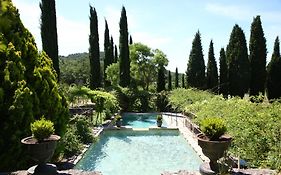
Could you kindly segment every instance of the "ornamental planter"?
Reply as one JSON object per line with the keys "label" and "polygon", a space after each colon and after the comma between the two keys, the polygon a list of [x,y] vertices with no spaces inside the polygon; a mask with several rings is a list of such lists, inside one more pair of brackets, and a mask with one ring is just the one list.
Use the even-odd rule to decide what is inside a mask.
{"label": "ornamental planter", "polygon": [[[219,172],[219,165],[217,161],[222,157],[230,145],[232,139],[230,136],[226,136],[226,135],[221,136],[219,140],[213,141],[209,140],[203,133],[197,135],[198,140],[198,144],[202,149],[203,154],[210,159],[209,166],[211,170],[215,173]],[[202,167],[204,163],[200,166],[200,173],[203,174],[211,174],[213,173],[208,173],[202,172],[205,167]]]}
{"label": "ornamental planter", "polygon": [[55,174],[57,173],[56,166],[51,164],[47,164],[47,161],[49,161],[53,155],[56,147],[57,142],[60,138],[60,136],[56,135],[52,135],[48,138],[43,140],[44,141],[39,142],[33,137],[27,137],[21,140],[22,144],[26,145],[28,153],[33,160],[39,164],[30,168],[29,167],[28,173],[31,174],[37,174],[50,175]]}
{"label": "ornamental planter", "polygon": [[157,120],[157,126],[160,127],[162,126],[162,120]]}
{"label": "ornamental planter", "polygon": [[120,119],[118,120],[116,120],[116,125],[117,127],[121,127],[122,123],[122,120]]}

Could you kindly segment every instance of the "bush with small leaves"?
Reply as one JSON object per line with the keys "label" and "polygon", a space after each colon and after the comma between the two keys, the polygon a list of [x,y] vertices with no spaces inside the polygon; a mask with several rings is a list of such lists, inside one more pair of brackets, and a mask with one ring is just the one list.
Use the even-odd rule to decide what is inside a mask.
{"label": "bush with small leaves", "polygon": [[34,121],[36,122],[31,123],[31,130],[33,137],[37,139],[38,142],[41,142],[50,137],[55,131],[53,122],[49,120],[47,120],[43,117],[39,120]]}
{"label": "bush with small leaves", "polygon": [[222,119],[218,117],[208,117],[204,119],[203,119],[200,124],[200,130],[211,140],[219,140],[220,137],[225,134],[227,130],[226,125],[223,119]]}

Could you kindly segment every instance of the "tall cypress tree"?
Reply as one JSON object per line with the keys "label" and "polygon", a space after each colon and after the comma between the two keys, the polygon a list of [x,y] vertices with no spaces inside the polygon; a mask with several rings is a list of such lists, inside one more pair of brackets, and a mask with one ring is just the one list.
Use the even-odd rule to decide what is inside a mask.
{"label": "tall cypress tree", "polygon": [[132,36],[130,34],[130,38],[129,43],[131,46],[133,43]]}
{"label": "tall cypress tree", "polygon": [[96,10],[91,5],[90,7],[90,31],[89,42],[90,46],[89,50],[90,68],[90,87],[91,89],[95,89],[101,87],[101,80],[100,61],[100,56],[99,43],[98,26],[98,22]]}
{"label": "tall cypress tree", "polygon": [[236,24],[233,28],[230,38],[229,43],[227,47],[226,54],[229,70],[228,74],[229,90],[229,94],[233,96],[238,96],[243,97],[246,92],[247,92],[249,88],[250,74],[250,63],[248,57],[246,41],[244,33],[242,29]]}
{"label": "tall cypress tree", "polygon": [[277,37],[274,44],[274,49],[270,63],[268,64],[267,71],[267,80],[266,84],[267,88],[267,93],[268,99],[276,99],[281,97],[281,61],[280,50],[280,46],[279,37]]}
{"label": "tall cypress tree", "polygon": [[119,42],[120,56],[120,60],[119,64],[120,68],[120,86],[125,87],[129,86],[130,84],[130,60],[129,55],[128,36],[128,29],[126,11],[124,5],[122,8],[120,21],[119,26],[120,24],[120,35]]}
{"label": "tall cypress tree", "polygon": [[171,73],[172,72],[168,71],[168,90],[172,90],[172,86]]}
{"label": "tall cypress tree", "polygon": [[188,63],[187,68],[187,73],[186,71],[187,77],[187,83],[192,87],[198,88],[199,89],[203,89],[205,85],[205,65],[203,55],[201,40],[200,32],[198,31],[196,34],[192,44],[192,48],[190,54]]}
{"label": "tall cypress tree", "polygon": [[53,65],[58,77],[57,77],[59,81],[60,77],[59,61],[58,56],[58,43],[57,30],[56,13],[55,0],[44,0],[40,3],[41,15],[41,33],[42,47],[43,49],[52,60],[53,61]]}
{"label": "tall cypress tree", "polygon": [[157,92],[160,92],[165,90],[165,83],[166,85],[165,76],[165,70],[164,66],[159,66],[158,71],[157,86]]}
{"label": "tall cypress tree", "polygon": [[114,61],[112,62],[117,63],[118,61],[118,56],[119,58],[118,53],[118,49],[116,45],[115,44],[114,51]]}
{"label": "tall cypress tree", "polygon": [[222,94],[224,95],[222,96],[227,96],[228,94],[228,70],[226,56],[224,48],[221,48],[220,53],[220,59],[219,57],[220,64],[220,68],[219,85],[219,93]]}
{"label": "tall cypress tree", "polygon": [[114,63],[114,43],[113,38],[111,35],[110,46],[110,64]]}
{"label": "tall cypress tree", "polygon": [[206,76],[207,82],[207,89],[209,89],[214,92],[216,92],[218,88],[218,74],[217,65],[214,54],[213,41],[211,40],[209,48],[208,58],[207,69],[207,78]]}
{"label": "tall cypress tree", "polygon": [[179,86],[179,77],[177,76],[179,76],[178,72],[178,68],[176,68],[175,77],[175,88],[178,88]]}
{"label": "tall cypress tree", "polygon": [[250,59],[251,72],[250,91],[249,91],[251,96],[254,96],[259,94],[260,93],[264,94],[265,89],[266,73],[266,55],[267,57],[266,41],[263,30],[260,18],[260,16],[256,16],[258,17],[254,18],[251,27],[251,33],[249,47],[250,52],[249,61]]}
{"label": "tall cypress tree", "polygon": [[182,74],[182,88],[185,88],[185,76],[186,75]]}
{"label": "tall cypress tree", "polygon": [[104,56],[105,54],[104,61],[104,86],[107,87],[111,84],[109,83],[111,82],[107,81],[106,69],[110,64],[111,54],[111,50],[110,50],[111,45],[110,41],[109,32],[107,20],[105,20],[105,24],[104,41]]}

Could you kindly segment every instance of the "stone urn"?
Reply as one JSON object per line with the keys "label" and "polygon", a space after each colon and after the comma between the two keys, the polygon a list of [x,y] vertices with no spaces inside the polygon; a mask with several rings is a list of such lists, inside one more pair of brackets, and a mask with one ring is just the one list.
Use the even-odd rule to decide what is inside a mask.
{"label": "stone urn", "polygon": [[[197,135],[198,140],[198,144],[202,149],[203,154],[210,159],[210,162],[208,164],[204,163],[200,166],[200,173],[203,174],[217,174],[219,171],[219,165],[217,161],[224,156],[225,151],[227,150],[230,145],[232,138],[229,136],[225,135],[221,136],[218,140],[209,140],[203,133]],[[211,171],[206,170],[208,169],[211,169]]]}
{"label": "stone urn", "polygon": [[22,144],[26,145],[28,154],[30,155],[31,159],[32,159],[39,164],[28,169],[28,173],[31,174],[37,174],[48,175],[57,174],[57,169],[55,165],[46,163],[50,160],[54,153],[56,146],[57,142],[60,138],[60,136],[56,135],[51,135],[50,137],[45,139],[42,141],[38,142],[34,137],[30,136],[23,139],[21,141]]}
{"label": "stone urn", "polygon": [[160,127],[161,127],[163,122],[161,121],[163,120],[157,120],[157,126]]}

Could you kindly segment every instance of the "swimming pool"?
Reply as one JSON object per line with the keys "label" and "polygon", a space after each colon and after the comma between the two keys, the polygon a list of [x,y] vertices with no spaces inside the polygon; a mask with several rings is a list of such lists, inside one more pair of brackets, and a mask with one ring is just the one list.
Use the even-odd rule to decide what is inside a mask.
{"label": "swimming pool", "polygon": [[[157,115],[158,114],[148,113],[127,113],[122,115],[122,125],[126,126],[130,126],[134,128],[143,128],[156,127],[157,125],[156,121]],[[163,123],[162,126],[164,127],[168,126],[167,125],[163,119]]]}
{"label": "swimming pool", "polygon": [[104,131],[99,140],[95,145],[92,145],[75,167],[77,169],[91,171],[101,171],[103,175],[132,175],[136,174],[149,175],[158,175],[165,171],[176,171],[181,170],[198,171],[199,165],[203,162],[179,132],[178,130],[161,130],[139,131],[118,130],[116,131]]}

